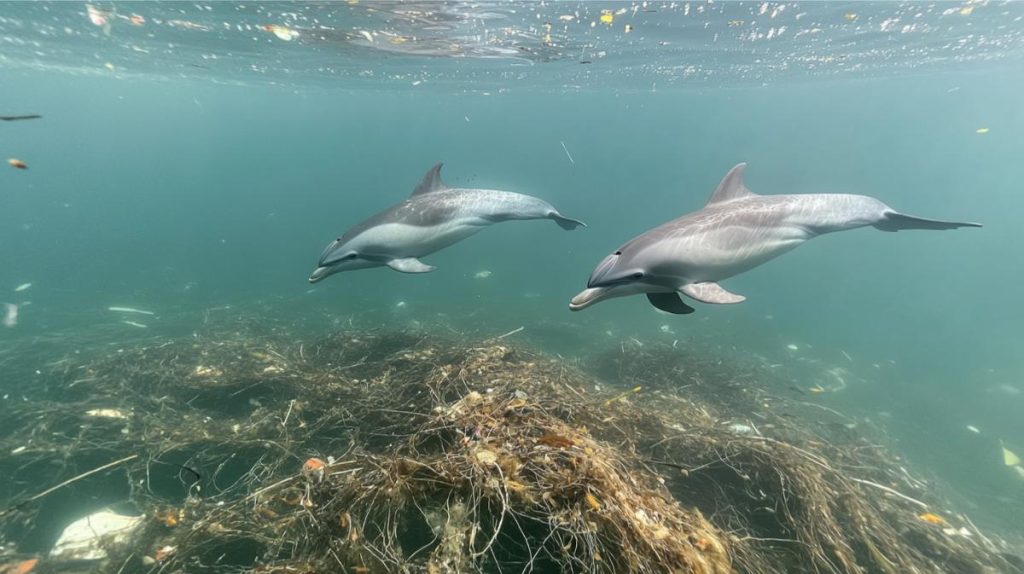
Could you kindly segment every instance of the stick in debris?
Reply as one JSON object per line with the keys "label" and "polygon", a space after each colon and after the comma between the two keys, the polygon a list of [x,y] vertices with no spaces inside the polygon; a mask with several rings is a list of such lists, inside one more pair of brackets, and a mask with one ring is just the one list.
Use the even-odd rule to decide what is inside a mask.
{"label": "stick in debris", "polygon": [[525,329],[525,326],[520,326],[520,327],[495,338],[495,340],[499,340],[509,336],[513,335],[522,331]]}
{"label": "stick in debris", "polygon": [[76,476],[50,488],[23,501],[7,509],[0,513],[0,517],[5,516],[11,512],[27,504],[44,497],[59,489],[92,475],[135,459],[138,458],[138,455],[132,455],[106,464]]}
{"label": "stick in debris", "polygon": [[928,508],[927,504],[903,494],[889,487],[873,482],[867,480],[850,477],[852,481],[877,488],[894,495],[900,498],[917,505],[924,509]]}

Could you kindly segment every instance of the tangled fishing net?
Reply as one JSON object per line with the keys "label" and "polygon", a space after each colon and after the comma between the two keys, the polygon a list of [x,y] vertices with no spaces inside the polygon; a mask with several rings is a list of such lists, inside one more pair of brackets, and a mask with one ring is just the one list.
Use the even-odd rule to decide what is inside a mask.
{"label": "tangled fishing net", "polygon": [[[561,572],[784,573],[1021,572],[1021,565],[1002,541],[984,535],[963,515],[947,511],[928,482],[915,478],[895,456],[851,427],[838,412],[768,393],[756,369],[666,347],[619,348],[596,357],[583,369],[497,340],[471,341],[421,332],[351,331],[303,342],[284,332],[253,334],[245,329],[67,358],[40,375],[61,397],[14,402],[0,423],[3,498],[11,502],[0,518],[2,540],[18,552],[45,551],[68,522],[66,508],[81,508],[80,516],[127,498],[142,519],[131,535],[95,539],[103,557],[82,571],[131,572]],[[50,556],[37,567],[67,570],[67,565]]]}

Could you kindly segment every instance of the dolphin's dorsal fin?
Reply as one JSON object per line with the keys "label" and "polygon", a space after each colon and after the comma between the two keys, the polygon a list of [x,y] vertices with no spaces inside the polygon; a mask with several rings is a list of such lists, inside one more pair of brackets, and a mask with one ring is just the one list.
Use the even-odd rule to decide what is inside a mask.
{"label": "dolphin's dorsal fin", "polygon": [[746,167],[746,163],[740,163],[731,169],[721,181],[709,199],[706,205],[710,205],[730,201],[741,198],[755,196],[743,183],[743,177]]}
{"label": "dolphin's dorsal fin", "polygon": [[446,189],[448,188],[441,179],[440,172],[444,163],[439,162],[430,169],[424,176],[421,181],[414,190],[411,196],[416,196]]}

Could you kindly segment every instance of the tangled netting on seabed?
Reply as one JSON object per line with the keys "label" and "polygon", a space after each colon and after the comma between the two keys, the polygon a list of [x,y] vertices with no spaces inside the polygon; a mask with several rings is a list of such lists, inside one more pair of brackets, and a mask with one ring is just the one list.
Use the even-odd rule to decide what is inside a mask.
{"label": "tangled netting on seabed", "polygon": [[[283,334],[260,336],[241,334],[167,341],[97,357],[78,356],[52,365],[48,380],[62,389],[59,401],[15,402],[0,422],[5,448],[0,456],[4,495],[12,504],[0,518],[4,540],[29,546],[52,540],[73,517],[55,516],[71,497],[92,503],[86,514],[108,499],[129,499],[141,517],[132,532],[91,539],[92,561],[84,570],[118,572],[660,572],[714,574],[730,572],[959,573],[1020,572],[1020,563],[999,540],[984,535],[963,515],[945,510],[929,485],[915,478],[887,450],[859,435],[838,413],[767,392],[753,367],[706,359],[671,348],[621,348],[594,358],[586,371],[498,340],[469,343],[450,336],[411,332],[344,332],[313,342],[299,342]],[[58,554],[41,560],[38,569],[69,570]],[[56,487],[39,492],[38,477],[47,477]]]}

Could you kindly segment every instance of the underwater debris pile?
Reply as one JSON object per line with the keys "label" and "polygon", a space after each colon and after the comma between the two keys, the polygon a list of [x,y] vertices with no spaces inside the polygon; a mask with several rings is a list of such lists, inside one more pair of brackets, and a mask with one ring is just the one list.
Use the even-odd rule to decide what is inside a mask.
{"label": "underwater debris pile", "polygon": [[[59,401],[12,404],[1,423],[0,471],[13,478],[0,487],[9,504],[0,516],[2,541],[17,544],[21,561],[50,547],[62,528],[82,515],[56,517],[72,497],[91,502],[86,514],[127,498],[144,519],[129,542],[95,539],[103,557],[89,571],[287,572],[620,572],[759,573],[792,572],[1021,572],[1005,544],[978,531],[965,516],[944,509],[931,484],[913,477],[897,457],[842,424],[822,422],[835,415],[771,394],[751,367],[704,359],[667,347],[622,348],[595,358],[590,373],[498,340],[472,341],[422,332],[346,331],[307,343],[283,332],[255,335],[238,330],[60,362],[47,377],[65,390]],[[56,487],[39,492],[38,476],[49,476]]]}

